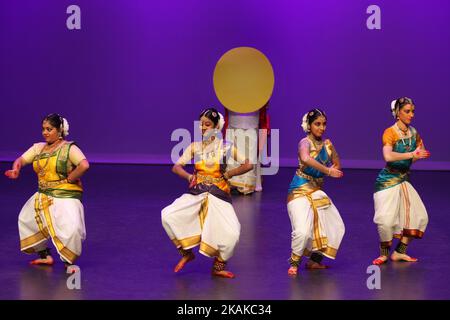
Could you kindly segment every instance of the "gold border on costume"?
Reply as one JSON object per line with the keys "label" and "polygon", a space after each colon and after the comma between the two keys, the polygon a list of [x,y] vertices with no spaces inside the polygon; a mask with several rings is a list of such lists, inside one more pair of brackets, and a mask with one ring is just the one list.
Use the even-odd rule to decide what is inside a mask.
{"label": "gold border on costume", "polygon": [[200,245],[199,252],[207,257],[216,257],[225,262],[233,255],[235,247],[239,241],[240,231],[240,224],[231,203],[229,184],[223,177],[221,160],[230,152],[237,161],[241,159],[234,147],[226,146],[222,140],[207,145],[211,150],[205,156],[202,143],[194,142],[187,148],[177,163],[184,165],[194,157],[195,161],[195,184],[190,187],[189,191],[178,198],[171,204],[163,209],[161,213],[162,224],[169,237],[176,247],[187,250]]}
{"label": "gold border on costume", "polygon": [[[400,238],[405,236],[419,239],[423,237],[425,231],[428,223],[428,216],[427,211],[419,195],[409,181],[410,166],[412,165],[412,159],[398,161],[388,162],[385,167],[379,173],[375,184],[374,203],[374,207],[375,211],[373,221],[377,226],[381,247],[388,247],[392,245],[393,238]],[[413,151],[419,146],[423,145],[423,142],[415,128],[410,126],[408,129],[408,136],[402,139],[396,125],[393,125],[384,131],[382,139],[384,146],[392,146],[392,151],[398,153],[405,153]]]}
{"label": "gold border on costume", "polygon": [[82,248],[82,242],[85,238],[86,234],[84,219],[84,209],[80,200],[83,190],[80,184],[67,183],[67,177],[70,172],[69,163],[69,151],[74,142],[68,142],[52,153],[43,153],[33,159],[33,167],[38,176],[39,191],[30,198],[23,207],[19,215],[19,229],[21,252],[32,253],[42,250],[42,246],[51,238],[59,254],[66,261],[73,264],[80,255]]}
{"label": "gold border on costume", "polygon": [[[290,187],[287,199],[287,207],[292,227],[292,238],[291,242],[292,252],[291,257],[310,256],[312,252],[319,252],[328,258],[335,259],[340,245],[345,232],[345,227],[341,217],[337,209],[326,193],[321,190],[323,183],[323,175],[318,172],[314,172],[314,176],[307,173],[308,169],[299,158],[299,166]],[[325,165],[332,159],[334,149],[330,141],[326,139],[322,148],[317,149],[313,143],[310,152],[310,156]]]}

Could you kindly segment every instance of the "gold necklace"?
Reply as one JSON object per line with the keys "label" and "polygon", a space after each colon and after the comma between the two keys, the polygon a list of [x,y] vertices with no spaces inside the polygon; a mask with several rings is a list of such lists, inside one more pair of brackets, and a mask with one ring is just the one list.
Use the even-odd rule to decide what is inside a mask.
{"label": "gold necklace", "polygon": [[409,151],[410,149],[411,144],[412,140],[412,133],[409,137],[409,141],[408,146],[405,142],[404,137],[406,137],[408,135],[409,127],[406,128],[406,131],[404,131],[401,129],[400,128],[396,122],[396,127],[400,134],[402,134],[404,135],[399,138],[402,140],[403,144],[404,145],[406,150]]}
{"label": "gold necklace", "polygon": [[312,143],[316,150],[318,150],[318,147],[321,147],[323,145],[323,141],[322,140],[320,141],[316,140],[313,136],[308,136],[309,139]]}
{"label": "gold necklace", "polygon": [[406,128],[406,130],[401,129],[397,124],[398,129],[406,136],[408,132],[408,128]]}
{"label": "gold necklace", "polygon": [[41,155],[42,155],[45,148],[45,146],[42,148],[38,156],[37,164],[38,170],[38,174],[40,177],[44,177],[46,173],[46,170],[45,170],[49,162],[50,156],[52,152],[56,150],[57,146],[61,145],[60,144],[59,142],[47,152],[45,153],[48,153],[48,156],[44,166],[42,166],[40,165]]}

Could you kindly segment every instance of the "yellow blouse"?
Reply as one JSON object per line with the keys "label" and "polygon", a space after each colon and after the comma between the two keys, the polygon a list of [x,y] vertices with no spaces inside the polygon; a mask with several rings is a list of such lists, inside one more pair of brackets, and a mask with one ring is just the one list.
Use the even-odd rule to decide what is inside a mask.
{"label": "yellow blouse", "polygon": [[74,198],[81,199],[83,190],[80,182],[74,183],[69,183],[65,180],[70,173],[80,162],[86,158],[79,148],[72,142],[66,142],[51,153],[42,152],[45,143],[39,143],[35,144],[24,153],[21,157],[28,163],[33,163],[33,168],[38,176],[39,192],[58,198]]}
{"label": "yellow blouse", "polygon": [[216,140],[207,144],[203,142],[194,142],[189,145],[176,163],[183,166],[190,163],[193,158],[194,160],[195,172],[197,183],[214,184],[220,189],[228,193],[230,192],[229,183],[222,177],[227,164],[227,159],[231,157],[240,164],[244,163],[246,159],[237,151],[236,147],[230,144],[224,144],[223,140]]}

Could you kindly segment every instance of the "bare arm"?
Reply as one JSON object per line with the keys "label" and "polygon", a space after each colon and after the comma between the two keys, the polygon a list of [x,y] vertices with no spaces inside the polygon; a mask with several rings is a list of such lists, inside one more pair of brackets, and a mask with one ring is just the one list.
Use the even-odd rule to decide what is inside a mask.
{"label": "bare arm", "polygon": [[89,162],[85,159],[84,158],[72,172],[70,172],[67,178],[68,182],[71,183],[72,183],[81,178],[89,168]]}
{"label": "bare arm", "polygon": [[190,162],[194,155],[194,145],[192,142],[184,151],[182,155],[178,160],[173,166],[172,168],[172,172],[176,174],[182,178],[188,180],[189,183],[191,183],[193,179],[194,175],[187,172],[184,168],[185,164],[189,162]]}
{"label": "bare arm", "polygon": [[427,151],[421,146],[418,147],[415,151],[406,153],[400,153],[392,151],[392,146],[386,144],[383,148],[383,156],[385,161],[388,162],[398,161],[405,160],[413,159],[413,161],[416,161],[420,159],[424,159],[429,157],[430,153]]}
{"label": "bare arm", "polygon": [[332,146],[332,159],[333,167],[339,170],[341,170],[341,167],[340,158],[334,146]]}
{"label": "bare arm", "polygon": [[249,160],[247,159],[246,158],[245,162],[238,167],[230,170],[224,173],[224,175],[225,179],[229,179],[235,176],[243,174],[253,169],[254,167],[254,165],[250,164]]}
{"label": "bare arm", "polygon": [[182,178],[187,180],[190,182],[191,182],[193,175],[188,173],[181,164],[174,164],[172,168],[172,172],[176,174]]}
{"label": "bare arm", "polygon": [[[327,175],[338,178],[338,177],[342,177],[343,174],[338,168],[334,167],[334,161],[336,161],[335,159],[333,162],[333,167],[328,168],[317,161],[311,157],[310,156],[310,145],[308,140],[304,139],[300,142],[300,146],[299,155],[301,160],[304,164],[317,170]],[[337,162],[340,166],[339,158]]]}
{"label": "bare arm", "polygon": [[225,179],[229,179],[235,176],[243,174],[253,169],[254,165],[250,163],[249,159],[246,158],[239,153],[237,149],[233,146],[231,150],[233,159],[239,163],[240,163],[240,166],[236,168],[230,170],[224,173],[223,175]]}
{"label": "bare arm", "polygon": [[[430,154],[426,149],[422,140],[421,141],[419,147],[414,151],[417,152],[419,148],[419,150],[424,150],[428,152],[428,156],[429,158]],[[413,163],[419,160],[420,159],[422,158],[414,157],[413,157],[412,161]]]}
{"label": "bare arm", "polygon": [[19,177],[21,169],[23,166],[27,165],[27,163],[24,158],[20,157],[14,161],[14,162],[11,170],[7,170],[5,173],[6,176],[11,179],[16,179]]}

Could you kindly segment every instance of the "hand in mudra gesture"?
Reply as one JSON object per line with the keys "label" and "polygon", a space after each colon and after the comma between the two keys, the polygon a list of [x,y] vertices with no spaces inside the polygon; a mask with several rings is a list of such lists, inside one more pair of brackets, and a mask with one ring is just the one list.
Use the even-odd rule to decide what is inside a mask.
{"label": "hand in mudra gesture", "polygon": [[335,165],[333,164],[329,169],[328,175],[334,178],[341,178],[343,176],[343,172],[341,170],[337,169]]}
{"label": "hand in mudra gesture", "polygon": [[19,176],[19,171],[14,169],[10,170],[5,171],[5,176],[6,176],[11,179],[17,179]]}
{"label": "hand in mudra gesture", "polygon": [[430,157],[430,152],[427,150],[421,149],[423,148],[418,147],[413,153],[413,159],[419,160],[420,159],[425,159]]}

